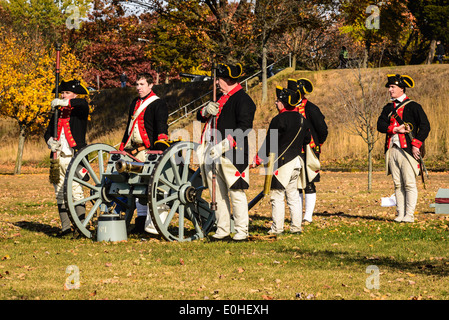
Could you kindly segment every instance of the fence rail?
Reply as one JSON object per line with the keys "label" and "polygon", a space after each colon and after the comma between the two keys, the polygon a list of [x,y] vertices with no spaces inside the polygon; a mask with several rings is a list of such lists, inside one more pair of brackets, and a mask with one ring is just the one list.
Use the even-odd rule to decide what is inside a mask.
{"label": "fence rail", "polygon": [[[190,106],[195,104],[197,102],[210,95],[214,92],[212,90],[183,106],[170,113],[169,116],[170,117],[182,111],[184,112],[183,115],[172,121],[167,124],[170,126],[183,119],[187,117],[198,110],[206,105],[208,101],[207,101],[196,107],[191,110],[188,110]],[[262,73],[262,71],[258,71],[258,72],[245,79],[240,82],[241,85],[244,86],[246,91],[248,91],[248,85],[249,81]],[[281,62],[287,58],[289,59],[289,68],[292,64],[291,58],[291,54],[289,54],[267,66],[267,69],[273,67]]]}

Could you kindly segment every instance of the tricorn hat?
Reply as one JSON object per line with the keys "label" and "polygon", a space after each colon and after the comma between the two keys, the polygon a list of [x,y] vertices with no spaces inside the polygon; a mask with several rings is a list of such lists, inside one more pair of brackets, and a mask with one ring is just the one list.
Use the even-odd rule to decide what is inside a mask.
{"label": "tricorn hat", "polygon": [[216,74],[217,77],[220,77],[233,79],[237,79],[242,75],[243,71],[242,65],[239,62],[237,65],[233,65],[221,63],[219,63],[217,67]]}
{"label": "tricorn hat", "polygon": [[406,75],[392,74],[388,74],[387,77],[388,80],[385,86],[387,88],[391,85],[397,85],[398,87],[405,88],[413,88],[415,85],[414,81],[411,77]]}
{"label": "tricorn hat", "polygon": [[286,109],[292,109],[299,103],[300,97],[299,91],[289,90],[291,89],[280,87],[282,86],[276,86],[276,95],[277,99],[283,102]]}
{"label": "tricorn hat", "polygon": [[314,89],[312,82],[310,80],[303,78],[297,80],[293,79],[288,79],[288,89],[296,91],[298,91],[303,95],[312,93]]}
{"label": "tricorn hat", "polygon": [[[76,94],[89,94],[87,88],[82,85],[79,80],[71,80],[65,81],[63,79],[59,85],[58,90],[59,93],[63,91],[68,91],[72,92]],[[51,92],[55,93],[55,89]]]}

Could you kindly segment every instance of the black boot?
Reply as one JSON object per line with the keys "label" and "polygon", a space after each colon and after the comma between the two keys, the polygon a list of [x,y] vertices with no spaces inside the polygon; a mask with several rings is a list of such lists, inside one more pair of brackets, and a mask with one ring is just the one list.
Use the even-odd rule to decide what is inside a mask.
{"label": "black boot", "polygon": [[135,224],[134,228],[129,232],[132,234],[139,234],[144,233],[145,222],[146,220],[146,216],[137,216],[135,219]]}
{"label": "black boot", "polygon": [[75,210],[79,220],[82,222],[84,222],[86,209],[84,204],[80,205],[75,206]]}
{"label": "black boot", "polygon": [[61,221],[61,230],[62,231],[58,232],[57,237],[63,237],[71,233],[71,223],[68,215],[68,211],[65,206],[64,204],[58,204],[58,211]]}

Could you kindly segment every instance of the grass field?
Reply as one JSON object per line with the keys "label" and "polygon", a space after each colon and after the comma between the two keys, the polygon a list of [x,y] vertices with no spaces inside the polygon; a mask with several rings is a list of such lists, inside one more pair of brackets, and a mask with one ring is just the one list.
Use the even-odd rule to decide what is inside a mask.
{"label": "grass field", "polygon": [[[445,300],[449,300],[449,258],[448,254],[449,226],[449,215],[436,215],[433,208],[429,208],[439,188],[449,188],[448,173],[431,173],[426,191],[419,184],[419,199],[415,224],[399,224],[392,221],[395,216],[394,209],[380,206],[380,199],[392,193],[392,179],[379,172],[374,173],[373,192],[366,192],[366,173],[343,173],[323,172],[318,188],[318,199],[313,223],[305,227],[302,235],[283,234],[274,240],[265,237],[271,225],[269,200],[265,198],[250,211],[250,234],[260,236],[260,240],[241,243],[219,243],[202,240],[189,243],[167,242],[155,236],[129,236],[127,241],[118,243],[98,242],[88,239],[59,239],[54,236],[60,226],[53,193],[53,188],[48,182],[48,172],[41,170],[32,174],[13,175],[0,175],[0,300],[129,300],[242,300]],[[262,189],[262,178],[251,171],[252,187],[248,192],[248,202]],[[285,226],[288,232],[288,218]]]}
{"label": "grass field", "polygon": [[[258,107],[254,130],[266,128],[273,115],[272,103],[275,85],[285,85],[288,78],[308,77],[314,82],[316,88],[310,99],[321,107],[329,126],[329,139],[323,147],[322,162],[322,180],[317,186],[318,191],[314,222],[305,227],[302,235],[290,235],[287,218],[286,233],[274,240],[266,237],[271,224],[271,210],[268,198],[264,199],[250,211],[250,233],[260,239],[243,243],[217,243],[204,240],[187,243],[167,242],[155,236],[130,236],[126,242],[102,243],[87,239],[62,239],[54,237],[60,226],[52,185],[48,181],[48,150],[42,138],[27,140],[21,175],[12,175],[17,146],[14,125],[10,120],[0,120],[0,258],[0,300],[173,300],[177,301],[280,300],[449,300],[449,215],[436,215],[430,206],[439,188],[449,188],[446,102],[448,93],[447,87],[448,65],[380,69],[386,73],[396,72],[412,75],[418,87],[407,92],[425,107],[432,125],[426,162],[430,177],[425,190],[419,182],[419,195],[415,224],[399,224],[394,222],[394,208],[380,207],[381,198],[393,194],[392,180],[383,173],[382,138],[376,146],[372,192],[367,192],[367,182],[365,146],[359,137],[349,135],[341,124],[334,121],[333,111],[339,106],[334,89],[336,83],[351,83],[353,70],[336,70],[282,74],[269,80],[270,105],[260,105],[260,88],[256,87],[251,91]],[[108,117],[96,118],[100,111],[93,115],[88,136],[89,143],[99,142],[114,145],[120,141],[123,131],[126,97],[114,111],[103,105],[115,120],[111,127]],[[251,189],[246,193],[250,202],[262,189],[262,176],[251,170]],[[177,123],[177,128],[190,128],[191,118]],[[332,168],[363,171],[359,172],[330,172]]]}

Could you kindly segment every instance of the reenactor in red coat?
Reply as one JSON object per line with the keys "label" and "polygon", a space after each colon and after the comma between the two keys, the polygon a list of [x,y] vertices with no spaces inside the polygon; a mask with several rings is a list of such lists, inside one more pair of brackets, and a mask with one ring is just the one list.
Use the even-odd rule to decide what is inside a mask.
{"label": "reenactor in red coat", "polygon": [[[299,113],[305,118],[311,133],[311,140],[307,147],[302,149],[301,156],[309,170],[305,170],[307,175],[305,188],[300,190],[301,206],[304,201],[304,219],[305,223],[311,223],[316,203],[316,188],[315,183],[320,182],[320,174],[316,167],[321,153],[321,147],[326,140],[328,135],[328,129],[324,116],[318,107],[306,98],[306,94],[312,93],[314,88],[312,83],[310,80],[302,78],[297,80],[293,79],[288,79],[288,88],[295,91],[299,91],[301,98],[297,106],[296,106]],[[309,151],[309,156],[306,155]]]}
{"label": "reenactor in red coat", "polygon": [[[119,150],[126,151],[137,159],[142,162],[146,160],[146,154],[148,150],[164,150],[169,146],[168,141],[168,109],[166,103],[153,92],[153,77],[147,73],[137,75],[136,88],[139,96],[133,100],[129,108],[128,118],[128,122]],[[134,229],[130,232],[135,233],[142,233],[146,231],[154,234],[158,233],[152,224],[151,219],[147,219],[148,215],[148,209],[146,205],[143,205],[136,201],[137,215]]]}
{"label": "reenactor in red coat", "polygon": [[266,137],[255,159],[253,167],[268,162],[270,152],[274,154],[274,166],[271,185],[270,199],[272,207],[272,217],[273,221],[269,233],[274,234],[280,234],[284,231],[285,209],[284,197],[287,197],[287,202],[290,212],[291,221],[290,232],[298,234],[302,232],[302,207],[298,190],[302,184],[305,184],[305,172],[304,163],[300,155],[304,146],[310,143],[311,136],[307,121],[297,110],[296,106],[300,98],[299,92],[276,86],[276,107],[279,113],[271,120]]}
{"label": "reenactor in red coat", "polygon": [[[197,112],[197,119],[205,124],[202,136],[200,157],[203,181],[209,188],[212,195],[212,161],[216,162],[216,195],[217,209],[215,213],[217,221],[217,231],[212,237],[217,240],[221,240],[229,238],[231,231],[230,215],[232,210],[235,226],[235,234],[232,238],[237,241],[246,240],[248,236],[248,226],[249,222],[248,207],[245,190],[249,188],[249,158],[248,135],[252,128],[256,105],[247,93],[243,89],[238,81],[243,71],[241,65],[219,64],[216,73],[217,78],[216,83],[221,93],[216,103],[212,101]],[[216,137],[213,142],[210,137]]]}
{"label": "reenactor in red coat", "polygon": [[394,182],[397,212],[396,222],[414,222],[414,213],[417,201],[418,193],[416,185],[416,177],[419,173],[420,167],[421,148],[430,131],[430,124],[426,114],[421,105],[411,99],[405,94],[406,88],[413,88],[415,84],[412,78],[406,75],[390,74],[387,77],[386,89],[387,87],[392,101],[384,107],[378,119],[377,126],[378,131],[386,134],[385,146],[387,174],[391,174]]}
{"label": "reenactor in red coat", "polygon": [[[59,215],[61,220],[61,230],[57,236],[63,236],[71,232],[71,222],[69,218],[68,211],[64,203],[63,188],[64,190],[64,180],[67,168],[76,152],[86,145],[86,136],[89,107],[87,101],[83,98],[79,98],[78,95],[84,95],[88,94],[88,90],[77,80],[71,80],[69,81],[62,81],[59,86],[60,98],[55,98],[51,103],[52,108],[58,108],[60,116],[58,117],[57,128],[57,133],[54,132],[55,124],[55,113],[52,117],[45,133],[44,138],[51,152],[51,159],[56,154],[58,160],[59,174],[59,182],[54,183],[55,192]],[[84,197],[81,186],[77,182],[73,182],[73,187],[74,201],[80,200]],[[85,204],[75,206],[76,212],[81,221],[85,215]]]}

